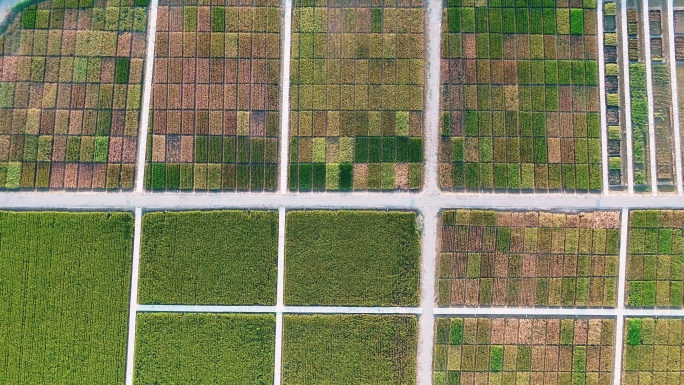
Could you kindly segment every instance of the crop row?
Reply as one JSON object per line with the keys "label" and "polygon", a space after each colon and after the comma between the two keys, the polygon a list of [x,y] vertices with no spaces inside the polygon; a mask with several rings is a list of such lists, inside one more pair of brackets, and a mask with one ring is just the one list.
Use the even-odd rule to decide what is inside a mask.
{"label": "crop row", "polygon": [[612,189],[622,189],[625,184],[624,171],[623,142],[624,122],[621,109],[621,88],[622,80],[620,76],[620,67],[622,63],[622,50],[625,48],[618,44],[618,26],[617,3],[613,0],[604,2],[604,41],[605,81],[606,98],[605,102],[606,114],[605,118],[608,128],[609,184]]}
{"label": "crop row", "polygon": [[[684,106],[684,10],[680,9],[675,9],[673,12],[673,20],[669,21],[673,24],[674,39],[674,51],[675,57],[670,59],[675,61],[675,73],[670,75],[677,81],[677,86],[676,90],[678,97],[679,106],[673,106],[673,109],[678,107],[681,111]],[[684,133],[681,129],[684,125],[684,114],[679,114],[680,136],[680,140],[684,139]],[[683,179],[684,175],[676,177]],[[682,153],[684,155],[684,149]]]}

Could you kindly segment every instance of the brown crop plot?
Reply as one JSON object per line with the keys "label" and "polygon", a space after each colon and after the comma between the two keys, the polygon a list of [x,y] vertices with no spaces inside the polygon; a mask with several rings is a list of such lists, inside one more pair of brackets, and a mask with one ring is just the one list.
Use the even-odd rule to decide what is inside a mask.
{"label": "brown crop plot", "polygon": [[551,306],[606,307],[614,306],[616,302],[619,232],[620,221],[618,212],[585,212],[572,214],[540,212],[502,212],[471,210],[446,211],[442,215],[441,246],[437,271],[438,285],[438,305],[443,306]]}

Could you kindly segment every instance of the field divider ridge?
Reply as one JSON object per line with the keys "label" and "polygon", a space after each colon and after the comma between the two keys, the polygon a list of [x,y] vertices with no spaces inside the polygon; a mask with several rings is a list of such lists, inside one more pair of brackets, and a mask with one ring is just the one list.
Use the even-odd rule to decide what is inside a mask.
{"label": "field divider ridge", "polygon": [[281,36],[282,40],[281,53],[282,60],[281,67],[281,84],[280,129],[281,133],[280,142],[280,159],[279,180],[280,185],[279,189],[281,194],[286,194],[288,190],[289,149],[290,93],[290,79],[292,27],[292,0],[284,0],[283,3]]}
{"label": "field divider ridge", "polygon": [[682,159],[680,129],[680,118],[678,90],[674,34],[674,14],[672,1],[665,1],[665,5],[667,13],[668,38],[669,54],[669,61],[671,81],[671,95],[674,137],[675,165],[677,193],[680,196],[684,195],[684,188],[682,179],[684,176],[682,168]]}
{"label": "field divider ridge", "polygon": [[280,385],[282,373],[282,349],[283,327],[284,290],[285,249],[285,238],[286,210],[284,207],[279,207],[279,214],[278,250],[277,269],[277,284],[276,305],[275,344],[275,351],[274,380],[274,385]]}
{"label": "field divider ridge", "polygon": [[620,26],[622,50],[622,71],[623,85],[622,89],[624,110],[623,115],[624,122],[623,125],[625,127],[627,162],[627,179],[628,195],[634,195],[634,175],[633,152],[633,137],[631,115],[631,90],[630,83],[629,50],[627,22],[627,0],[621,0],[617,2],[620,4]]}
{"label": "field divider ridge", "polygon": [[133,385],[134,370],[135,350],[136,325],[138,306],[138,293],[139,271],[141,244],[142,218],[142,209],[139,207],[135,209],[133,251],[131,274],[128,331],[125,380],[126,385]]}
{"label": "field divider ridge", "polygon": [[605,72],[605,64],[604,37],[603,33],[604,29],[603,0],[597,1],[597,17],[598,59],[599,81],[599,94],[601,137],[602,182],[604,195],[609,195],[610,191],[609,180],[608,138],[608,133],[606,117],[607,110],[606,105]]}
{"label": "field divider ridge", "polygon": [[417,361],[418,366],[417,375],[417,384],[426,385],[432,385],[432,374],[434,327],[435,319],[434,315],[435,303],[435,290],[436,258],[437,254],[439,210],[429,205],[421,210],[422,222],[420,284],[420,304],[422,311],[419,318],[418,354]]}
{"label": "field divider ridge", "polygon": [[613,381],[614,385],[620,385],[622,366],[623,334],[625,310],[625,293],[626,271],[627,260],[629,223],[629,210],[623,208],[621,219],[619,257],[618,284],[618,292],[616,312],[615,351]]}
{"label": "field divider ridge", "polygon": [[138,147],[137,162],[135,176],[136,177],[134,186],[135,192],[142,193],[144,189],[144,180],[147,146],[151,97],[154,68],[156,37],[156,30],[158,7],[158,0],[151,0],[148,23],[147,49],[145,61],[145,69],[139,132],[138,133]]}
{"label": "field divider ridge", "polygon": [[648,1],[642,1],[642,23],[644,46],[644,56],[646,67],[646,85],[648,113],[649,145],[649,150],[651,182],[651,192],[653,196],[658,196],[657,173],[656,153],[655,130],[654,109],[653,96],[652,63],[650,37],[649,14]]}
{"label": "field divider ridge", "polygon": [[[282,306],[281,314],[357,314],[361,315],[388,314],[421,315],[421,308],[411,307],[366,307],[344,306]],[[222,305],[138,305],[138,312],[202,313],[279,313],[279,306],[246,305],[230,305],[226,306]]]}
{"label": "field divider ridge", "polygon": [[425,92],[425,157],[424,190],[429,194],[439,192],[438,179],[439,168],[438,163],[440,117],[440,96],[441,52],[442,4],[441,0],[428,0],[426,22],[427,36],[427,88]]}

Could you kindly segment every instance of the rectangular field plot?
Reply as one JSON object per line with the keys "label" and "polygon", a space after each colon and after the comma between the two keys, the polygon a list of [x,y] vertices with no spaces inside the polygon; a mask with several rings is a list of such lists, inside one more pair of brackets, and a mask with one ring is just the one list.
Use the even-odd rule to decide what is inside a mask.
{"label": "rectangular field plot", "polygon": [[437,318],[436,325],[434,368],[434,385],[478,384],[611,384],[613,379],[615,321],[606,319],[572,319],[506,318]]}
{"label": "rectangular field plot", "polygon": [[80,0],[47,0],[26,3],[13,11],[0,29],[0,189],[132,189],[136,157],[144,57],[146,49],[147,0]]}
{"label": "rectangular field plot", "polygon": [[678,319],[629,318],[625,323],[624,339],[625,343],[623,357],[622,384],[627,385],[650,384],[681,384],[684,379],[684,369],[681,358],[684,353],[684,320]]}
{"label": "rectangular field plot", "polygon": [[275,317],[271,315],[211,314],[143,314],[138,314],[135,359],[135,371],[134,384],[192,383],[199,384],[273,384],[274,373]]}
{"label": "rectangular field plot", "polygon": [[413,316],[331,315],[285,315],[283,323],[283,368],[282,385],[289,385],[321,383],[332,385],[363,384],[395,384],[412,385],[416,383],[417,319]]}
{"label": "rectangular field plot", "polygon": [[158,14],[152,103],[153,116],[147,157],[146,188],[156,190],[276,190],[278,165],[280,52],[280,10],[278,1],[225,0],[211,2],[191,0],[179,3],[167,0],[161,0]]}
{"label": "rectangular field plot", "polygon": [[133,235],[133,216],[127,213],[0,212],[0,300],[3,310],[0,317],[0,359],[3,363],[0,372],[0,384],[123,384],[125,375],[127,328],[130,290]]}
{"label": "rectangular field plot", "polygon": [[284,300],[286,305],[387,306],[417,306],[419,302],[420,240],[416,225],[416,212],[354,211],[295,211],[287,213]]}
{"label": "rectangular field plot", "polygon": [[674,307],[681,308],[684,303],[684,211],[674,210],[638,210],[630,212],[629,229],[629,248],[626,283],[626,305],[634,307]]}
{"label": "rectangular field plot", "polygon": [[422,0],[388,2],[372,8],[367,1],[311,0],[298,0],[293,11],[293,27],[291,81],[290,167],[289,184],[291,190],[305,191],[318,190],[413,190],[422,188],[423,168],[424,42],[424,10]]}
{"label": "rectangular field plot", "polygon": [[481,190],[536,191],[558,190],[581,191],[599,190],[602,186],[596,24],[597,18],[595,1],[566,1],[562,2],[535,0],[503,0],[487,6],[474,6],[472,1],[452,0],[445,4],[442,31],[442,107],[439,170],[440,186],[445,189],[477,191]]}
{"label": "rectangular field plot", "polygon": [[140,267],[140,303],[155,304],[251,305],[257,304],[268,305],[275,304],[276,292],[278,225],[278,213],[274,211],[196,211],[192,212],[160,212],[148,213],[143,216],[143,224]]}
{"label": "rectangular field plot", "polygon": [[458,210],[442,212],[441,246],[437,269],[439,306],[520,306],[613,307],[616,303],[620,217],[618,212],[551,213],[547,212],[503,212],[472,210]]}

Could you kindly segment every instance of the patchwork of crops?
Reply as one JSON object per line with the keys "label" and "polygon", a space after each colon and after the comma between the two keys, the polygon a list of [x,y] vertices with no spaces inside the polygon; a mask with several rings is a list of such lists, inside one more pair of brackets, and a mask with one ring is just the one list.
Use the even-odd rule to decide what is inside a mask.
{"label": "patchwork of crops", "polygon": [[194,1],[177,2],[161,0],[158,14],[152,104],[153,115],[147,158],[146,187],[155,190],[275,190],[278,166],[280,51],[280,10],[278,1],[229,0],[216,2]]}
{"label": "patchwork of crops", "polygon": [[80,189],[128,189],[132,187],[136,152],[143,71],[143,56],[146,50],[147,0],[50,0],[23,4],[14,10],[0,28],[0,148],[0,188],[13,189],[53,188]]}
{"label": "patchwork of crops", "polygon": [[0,320],[0,359],[3,363],[0,372],[0,383],[7,384],[124,383],[126,343],[130,289],[133,236],[133,217],[127,213],[0,212],[0,300],[3,310]]}
{"label": "patchwork of crops", "polygon": [[438,286],[438,305],[443,306],[524,306],[613,307],[616,303],[620,217],[618,212],[587,212],[571,214],[542,212],[519,212],[467,210],[443,211],[442,218],[441,245],[437,270]]}
{"label": "patchwork of crops", "polygon": [[473,6],[471,1],[449,0],[443,15],[442,74],[442,106],[439,177],[441,188],[463,190],[559,190],[580,191],[599,190],[602,182],[601,161],[596,24],[596,3],[590,0],[576,0],[560,2],[544,0],[505,0],[483,6]]}
{"label": "patchwork of crops", "polygon": [[278,213],[274,211],[206,211],[202,212],[162,212],[148,213],[143,216],[143,225],[140,267],[140,303],[173,304],[269,305],[275,303],[276,292],[278,225]]}
{"label": "patchwork of crops", "polygon": [[636,307],[676,307],[680,308],[684,306],[684,211],[676,210],[650,210],[644,211],[639,210],[630,212],[629,231],[629,250],[627,267],[626,298],[626,305]]}
{"label": "patchwork of crops", "polygon": [[406,306],[417,306],[419,302],[420,248],[420,237],[416,228],[416,212],[350,211],[294,211],[286,214],[286,247],[284,301],[289,305]]}
{"label": "patchwork of crops", "polygon": [[411,385],[416,383],[417,325],[416,316],[330,315],[285,315],[283,323],[283,372],[282,381],[283,385],[322,383],[333,385],[342,385],[368,383],[379,384],[400,384]]}
{"label": "patchwork of crops", "polygon": [[271,315],[199,314],[152,314],[138,314],[135,367],[135,383],[144,384],[178,383],[273,384],[274,370],[275,317]]}
{"label": "patchwork of crops", "polygon": [[[675,57],[670,59],[675,61],[676,71],[672,76],[676,77],[677,83],[678,106],[673,106],[673,108],[679,107],[680,111],[684,110],[684,9],[680,8],[673,11],[673,20],[669,21],[673,24],[673,30],[674,34],[673,38],[674,42],[674,51]],[[680,140],[684,141],[684,130],[681,128],[684,127],[684,114],[680,113],[679,117],[680,131]],[[681,178],[684,176],[677,176]]]}
{"label": "patchwork of crops", "polygon": [[684,352],[684,321],[680,319],[673,319],[631,318],[626,320],[626,325],[624,333],[625,343],[623,361],[622,384],[628,385],[647,384],[679,384],[684,378],[684,367],[680,358]]}
{"label": "patchwork of crops", "polygon": [[607,384],[612,383],[614,358],[615,321],[607,319],[583,319],[453,318],[438,318],[436,324],[434,367],[434,385],[473,384]]}
{"label": "patchwork of crops", "polygon": [[423,0],[415,0],[387,3],[375,8],[362,1],[345,2],[333,0],[298,0],[293,11],[293,38],[292,43],[290,153],[289,188],[300,191],[323,190],[412,190],[421,188],[423,175],[424,13]]}

